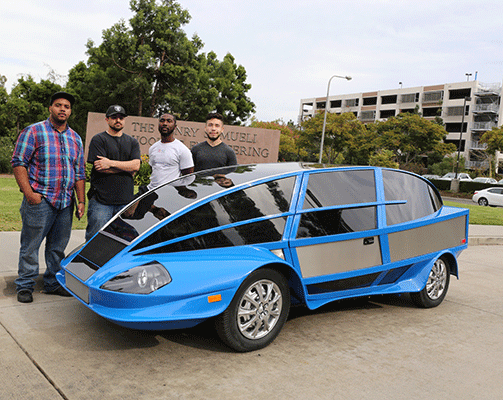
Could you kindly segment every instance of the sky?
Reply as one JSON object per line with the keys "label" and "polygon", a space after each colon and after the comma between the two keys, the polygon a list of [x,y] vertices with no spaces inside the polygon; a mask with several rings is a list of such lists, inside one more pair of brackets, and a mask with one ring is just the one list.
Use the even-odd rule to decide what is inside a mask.
{"label": "sky", "polygon": [[[365,92],[398,88],[425,86],[476,79],[485,84],[501,83],[503,76],[503,0],[352,0],[211,0],[178,0],[179,4],[191,14],[191,21],[183,27],[189,39],[195,32],[204,43],[203,52],[215,52],[221,61],[228,52],[234,56],[236,64],[243,66],[247,73],[247,82],[253,86],[247,94],[256,106],[255,118],[261,121],[297,121],[301,99],[326,96],[328,81],[332,75],[351,76],[352,80],[332,79],[329,95]],[[70,69],[81,61],[87,61],[86,44],[90,39],[97,45],[101,44],[103,31],[123,19],[127,22],[132,16],[128,0],[88,0],[84,1],[52,0],[17,0],[3,3],[0,9],[0,75],[7,77],[6,87],[9,92],[19,77],[29,73],[37,82],[48,77],[51,70],[61,78],[58,83],[63,84]]]}

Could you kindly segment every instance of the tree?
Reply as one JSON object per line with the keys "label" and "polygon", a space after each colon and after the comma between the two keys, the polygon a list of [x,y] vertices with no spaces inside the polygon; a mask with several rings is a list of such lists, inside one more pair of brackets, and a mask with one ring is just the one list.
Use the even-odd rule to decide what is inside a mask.
{"label": "tree", "polygon": [[266,129],[279,130],[280,132],[280,141],[278,159],[280,161],[299,161],[304,160],[307,155],[307,151],[299,146],[298,140],[299,136],[299,132],[292,123],[286,125],[282,120],[277,120],[270,122],[264,122],[253,119],[249,127]]}
{"label": "tree", "polygon": [[490,166],[490,176],[492,176],[492,165],[497,151],[503,151],[503,127],[498,127],[500,128],[493,127],[492,130],[485,132],[480,139],[480,142],[487,144],[486,152],[491,159],[489,164]]}
{"label": "tree", "polygon": [[47,119],[49,114],[48,109],[51,96],[56,92],[62,90],[61,86],[47,79],[36,83],[30,75],[19,78],[17,83],[11,91],[2,107],[2,121],[1,136],[9,136],[15,139],[21,130],[27,126],[36,122]]}
{"label": "tree", "polygon": [[[338,160],[343,160],[345,159],[353,141],[356,137],[362,135],[365,131],[365,125],[359,121],[353,113],[344,113],[339,115],[334,113],[328,113],[326,121],[325,134],[323,153],[323,160],[328,163],[334,163]],[[319,155],[319,151],[323,127],[324,113],[319,113],[301,123],[304,129],[300,132],[299,145],[305,148],[311,154],[310,159],[317,159],[316,154]]]}
{"label": "tree", "polygon": [[388,150],[382,150],[378,152],[369,157],[369,164],[373,166],[378,166],[382,167],[398,169],[399,165],[394,159],[394,155],[392,151]]}
{"label": "tree", "polygon": [[48,118],[48,111],[49,101],[53,93],[61,90],[61,86],[57,85],[49,79],[36,83],[30,75],[19,78],[17,83],[13,88],[9,95],[4,86],[6,81],[4,76],[0,78],[0,172],[12,172],[10,161],[14,147],[14,143],[20,131],[30,124],[43,120]]}
{"label": "tree", "polygon": [[101,45],[97,46],[90,40],[87,44],[88,61],[79,63],[70,71],[68,87],[76,93],[79,101],[79,125],[84,126],[88,111],[100,111],[114,103],[122,104],[129,113],[141,116],[156,116],[159,112],[168,110],[182,118],[203,122],[208,111],[216,110],[224,114],[227,123],[234,124],[244,122],[254,110],[254,105],[246,95],[252,85],[246,84],[246,72],[244,67],[235,65],[233,56],[228,53],[220,63],[214,52],[200,53],[203,43],[196,34],[189,40],[182,28],[190,19],[189,13],[173,0],[146,0],[130,0],[130,6],[135,15],[129,20],[129,26],[122,20],[103,32]]}
{"label": "tree", "polygon": [[454,145],[442,143],[448,133],[442,126],[434,122],[427,120],[416,114],[405,113],[389,119],[383,122],[377,122],[375,126],[378,137],[377,140],[380,148],[391,150],[395,155],[396,161],[400,163],[401,168],[407,169],[407,166],[417,163],[429,152],[435,152],[444,155],[454,152],[456,149]]}

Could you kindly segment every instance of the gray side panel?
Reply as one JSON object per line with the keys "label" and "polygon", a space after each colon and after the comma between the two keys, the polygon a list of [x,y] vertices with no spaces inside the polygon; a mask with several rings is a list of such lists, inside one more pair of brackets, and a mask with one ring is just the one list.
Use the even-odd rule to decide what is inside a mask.
{"label": "gray side panel", "polygon": [[380,241],[378,236],[374,236],[374,243],[369,245],[363,245],[364,238],[299,247],[296,249],[303,278],[319,276],[357,270],[374,266],[382,265]]}
{"label": "gray side panel", "polygon": [[436,223],[429,225],[389,234],[388,237],[389,241],[391,262],[398,261],[434,252],[453,247],[459,246],[466,243],[466,216]]}
{"label": "gray side panel", "polygon": [[82,283],[77,279],[70,274],[69,273],[65,273],[65,275],[66,287],[78,297],[82,300],[88,304],[89,304],[89,289]]}

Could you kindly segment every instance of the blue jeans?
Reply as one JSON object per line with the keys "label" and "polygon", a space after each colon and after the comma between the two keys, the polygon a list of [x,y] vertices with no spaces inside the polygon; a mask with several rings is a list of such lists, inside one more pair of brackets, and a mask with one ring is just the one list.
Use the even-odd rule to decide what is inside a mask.
{"label": "blue jeans", "polygon": [[108,205],[101,203],[93,196],[89,201],[87,215],[88,224],[86,229],[85,240],[87,241],[93,237],[110,219],[122,209],[126,205]]}
{"label": "blue jeans", "polygon": [[60,270],[60,263],[64,256],[64,251],[70,238],[73,214],[73,205],[57,211],[44,197],[39,205],[30,205],[24,196],[20,210],[22,220],[21,243],[19,255],[18,273],[19,277],[15,281],[18,292],[24,289],[33,291],[35,284],[35,280],[39,273],[39,250],[42,242],[45,237],[45,252],[46,270],[44,274],[44,290],[49,292],[56,290],[59,285],[54,274]]}

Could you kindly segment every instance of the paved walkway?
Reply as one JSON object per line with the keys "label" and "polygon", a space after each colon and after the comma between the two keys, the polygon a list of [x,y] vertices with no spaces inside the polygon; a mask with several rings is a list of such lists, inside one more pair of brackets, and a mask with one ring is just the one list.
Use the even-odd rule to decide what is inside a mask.
{"label": "paved walkway", "polygon": [[[399,400],[406,398],[429,398],[493,400],[501,397],[501,377],[503,373],[503,305],[501,301],[503,282],[503,246],[489,246],[481,244],[503,244],[503,226],[470,226],[469,248],[459,257],[461,275],[459,280],[453,279],[446,299],[440,307],[424,310],[413,307],[406,295],[338,302],[314,311],[293,308],[289,320],[274,343],[261,351],[239,354],[230,351],[216,338],[211,325],[180,331],[147,332],[121,328],[96,315],[74,299],[43,295],[36,290],[32,304],[21,304],[16,301],[14,279],[17,274],[19,232],[0,232],[0,399],[36,399],[59,400],[102,399],[107,400],[194,399],[244,399],[252,397],[267,397],[296,399]],[[79,245],[84,239],[84,231],[73,231],[67,252]]]}

